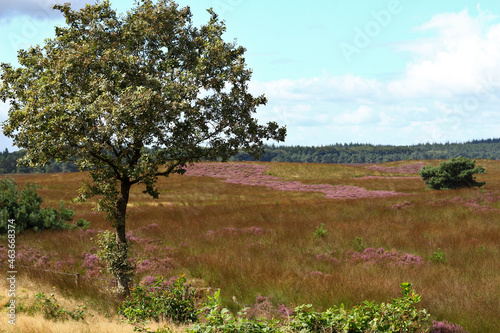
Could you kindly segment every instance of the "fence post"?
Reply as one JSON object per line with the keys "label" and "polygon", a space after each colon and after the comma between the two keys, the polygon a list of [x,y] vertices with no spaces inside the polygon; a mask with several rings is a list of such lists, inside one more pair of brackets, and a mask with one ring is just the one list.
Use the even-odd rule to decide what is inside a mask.
{"label": "fence post", "polygon": [[79,284],[80,274],[78,273],[75,274],[75,279],[76,285],[78,288]]}

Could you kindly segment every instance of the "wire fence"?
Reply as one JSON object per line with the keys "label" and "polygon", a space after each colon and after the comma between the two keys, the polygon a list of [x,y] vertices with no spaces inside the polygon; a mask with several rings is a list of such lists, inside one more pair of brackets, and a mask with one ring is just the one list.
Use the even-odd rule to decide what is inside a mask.
{"label": "wire fence", "polygon": [[[80,274],[81,273],[71,273],[44,269],[37,267],[22,265],[16,263],[15,267],[20,267],[30,269],[28,270],[33,270],[46,272],[50,273],[63,275],[68,276],[72,276],[74,279],[76,286],[80,285],[82,281],[90,279],[93,280],[97,280],[106,281],[110,283],[114,283],[115,281],[114,279],[110,279],[97,277],[92,277]],[[4,265],[3,261],[0,260],[0,271],[3,271]]]}

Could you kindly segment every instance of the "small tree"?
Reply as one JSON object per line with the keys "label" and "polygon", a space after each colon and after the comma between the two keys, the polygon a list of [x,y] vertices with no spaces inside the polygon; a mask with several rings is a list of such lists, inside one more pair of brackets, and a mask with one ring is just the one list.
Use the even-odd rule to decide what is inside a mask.
{"label": "small tree", "polygon": [[[156,199],[159,194],[155,186],[158,177],[176,173],[183,173],[187,164],[206,159],[226,160],[241,149],[257,157],[262,153],[263,140],[284,141],[286,129],[271,121],[263,127],[252,116],[258,106],[267,103],[264,95],[253,97],[247,90],[252,71],[246,67],[243,47],[222,40],[225,26],[211,9],[209,23],[198,28],[192,26],[190,7],[180,8],[171,0],[138,0],[134,8],[122,16],[111,9],[109,1],[97,2],[78,11],[72,11],[69,4],[53,6],[65,15],[67,27],[55,27],[55,38],[44,40],[46,44],[19,51],[18,60],[22,67],[15,69],[9,64],[2,63],[0,97],[4,102],[10,100],[9,118],[4,124],[4,134],[12,138],[17,146],[26,149],[26,154],[19,162],[33,166],[42,166],[53,158],[59,161],[74,160],[81,170],[89,170],[91,182],[84,183],[79,198],[83,200],[96,195],[101,196],[96,209],[106,212],[116,231],[116,239],[119,247],[126,247],[125,223],[131,185],[142,184],[146,192]],[[118,287],[128,295],[128,283],[123,274],[117,274]],[[117,251],[123,254],[123,262],[127,261],[127,251]]]}
{"label": "small tree", "polygon": [[61,200],[58,211],[51,207],[41,209],[42,199],[37,193],[38,185],[26,182],[24,188],[19,192],[17,184],[12,178],[4,178],[0,180],[0,234],[7,234],[8,230],[8,219],[14,219],[17,232],[27,229],[38,231],[45,229],[69,229],[76,226],[67,222],[73,219],[74,214],[73,210],[66,208]]}
{"label": "small tree", "polygon": [[479,187],[483,186],[486,182],[477,182],[475,179],[474,174],[484,174],[485,172],[484,168],[480,166],[475,167],[475,160],[471,160],[463,157],[457,157],[440,163],[440,165],[436,167],[428,166],[423,167],[419,172],[420,175],[423,180],[428,186],[428,188],[436,190],[443,189],[453,189],[471,187],[475,186]]}

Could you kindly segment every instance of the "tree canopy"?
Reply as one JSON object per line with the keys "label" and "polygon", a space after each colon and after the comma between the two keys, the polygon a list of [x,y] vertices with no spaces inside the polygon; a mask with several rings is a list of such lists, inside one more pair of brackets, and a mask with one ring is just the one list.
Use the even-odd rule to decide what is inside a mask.
{"label": "tree canopy", "polygon": [[474,174],[482,174],[486,172],[482,166],[475,166],[475,160],[471,160],[463,157],[457,157],[440,163],[438,167],[429,166],[425,166],[418,172],[429,189],[439,190],[440,189],[452,189],[472,187],[482,187],[486,182],[477,182],[475,179]]}
{"label": "tree canopy", "polygon": [[98,209],[108,213],[107,218],[116,226],[117,242],[125,243],[125,218],[130,186],[143,183],[147,193],[154,197],[158,196],[155,184],[159,176],[167,176],[172,173],[182,173],[186,165],[204,159],[226,160],[241,149],[257,157],[261,154],[264,140],[284,141],[286,130],[275,122],[260,126],[253,116],[257,107],[266,103],[265,95],[254,96],[247,91],[252,72],[245,64],[245,47],[223,41],[225,26],[212,10],[208,10],[211,16],[208,23],[198,28],[193,26],[189,7],[181,8],[171,0],[139,0],[127,14],[116,14],[108,1],[101,1],[77,11],[71,9],[70,4],[52,6],[64,14],[67,26],[55,28],[55,38],[45,40],[44,45],[37,45],[18,52],[19,68],[14,68],[9,64],[1,63],[1,76],[0,99],[10,102],[9,117],[3,124],[3,133],[12,138],[15,145],[26,150],[26,154],[20,159],[21,164],[39,167],[53,159],[60,161],[74,160],[80,170],[89,170],[91,180],[80,191],[81,200],[100,194]]}

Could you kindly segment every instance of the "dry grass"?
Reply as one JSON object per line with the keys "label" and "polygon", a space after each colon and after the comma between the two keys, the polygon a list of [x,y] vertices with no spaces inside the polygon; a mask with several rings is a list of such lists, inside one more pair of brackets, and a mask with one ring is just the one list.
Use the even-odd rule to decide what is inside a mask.
{"label": "dry grass", "polygon": [[[30,278],[25,275],[21,275],[21,278],[17,280],[17,305],[19,310],[20,304],[25,309],[34,304],[35,300],[34,295],[39,292],[43,292],[47,295],[54,294],[57,304],[68,310],[77,309],[79,305],[86,305],[88,309],[85,312],[85,319],[82,321],[69,320],[65,321],[56,321],[47,319],[40,313],[33,315],[29,315],[23,311],[16,311],[16,325],[8,324],[2,320],[2,324],[0,327],[0,332],[11,333],[65,333],[69,332],[88,333],[118,333],[122,332],[130,333],[134,328],[134,326],[123,321],[112,311],[110,312],[103,309],[92,308],[93,300],[87,297],[87,302],[74,298],[66,292],[60,290],[59,288],[46,284],[46,281],[40,281]],[[8,290],[6,279],[0,280],[0,308],[3,308],[9,300],[7,296]],[[184,331],[183,327],[170,324],[168,325],[174,333]],[[163,326],[165,324],[153,324],[147,326],[151,329],[155,329]]]}
{"label": "dry grass", "polygon": [[[477,178],[488,182],[484,189],[469,189],[446,191],[428,191],[421,180],[389,177],[417,175],[386,173],[357,166],[281,163],[272,164],[269,174],[306,183],[323,183],[353,185],[373,190],[392,190],[408,194],[394,197],[350,200],[325,199],[321,193],[279,191],[259,186],[244,186],[226,183],[222,179],[179,176],[159,180],[160,200],[154,200],[146,196],[140,187],[133,189],[129,211],[128,229],[136,239],[132,241],[133,255],[140,260],[170,259],[169,264],[157,268],[162,274],[177,275],[184,273],[202,285],[221,288],[223,298],[229,301],[233,296],[242,304],[252,304],[259,294],[271,297],[275,303],[292,306],[311,302],[318,310],[343,303],[349,306],[364,300],[388,301],[399,296],[399,284],[406,281],[414,283],[416,291],[422,295],[422,307],[428,308],[434,319],[454,322],[473,332],[494,332],[500,325],[500,259],[500,215],[498,210],[480,210],[467,202],[500,209],[500,161],[481,160],[476,163],[483,166],[488,173]],[[42,186],[40,193],[48,205],[56,205],[61,199],[76,210],[77,217],[91,221],[91,228],[108,229],[109,225],[100,214],[90,213],[91,203],[73,204],[68,201],[76,195],[84,174],[56,174],[52,175],[14,175],[19,185],[27,180],[35,181]],[[73,271],[86,272],[80,268],[83,252],[93,252],[92,234],[81,232],[47,232],[18,234],[18,246],[28,244],[57,259],[72,258],[76,260]],[[361,238],[365,247],[382,248],[421,256],[426,262],[439,248],[446,255],[447,263],[427,263],[423,265],[399,265],[346,262],[347,251],[355,249],[354,239]],[[91,285],[75,290],[72,283],[41,275],[29,277],[44,285],[56,285],[63,295],[102,309],[116,307],[116,303]],[[324,238],[314,237],[314,231],[322,222],[329,235]],[[318,255],[326,254],[341,261],[336,263],[319,260]],[[405,161],[384,164],[393,167],[416,162]],[[26,325],[35,325],[39,320],[26,317]],[[97,327],[92,332],[106,332],[107,327]],[[138,274],[138,279],[153,272],[146,270]],[[361,178],[365,176],[380,176],[388,178]],[[440,161],[425,162],[436,166]],[[85,332],[85,326],[74,330]]]}

